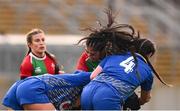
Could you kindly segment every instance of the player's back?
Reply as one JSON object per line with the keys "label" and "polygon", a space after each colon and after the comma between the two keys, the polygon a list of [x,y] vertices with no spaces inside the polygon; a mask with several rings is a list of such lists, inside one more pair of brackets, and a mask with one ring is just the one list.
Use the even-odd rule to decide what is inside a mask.
{"label": "player's back", "polygon": [[[126,83],[127,84],[132,85],[135,87],[136,87],[142,83],[143,81],[149,77],[152,78],[152,71],[151,69],[146,62],[142,56],[138,55],[137,56],[137,63],[135,61],[133,56],[129,53],[130,52],[124,54],[118,55],[111,55],[104,58],[100,64],[100,65],[102,68],[103,69],[102,74],[101,74],[94,80],[102,81],[106,82],[107,80],[112,83],[116,82],[118,79],[118,81],[122,81]],[[136,65],[136,63],[137,64],[137,68]],[[108,78],[110,79],[107,79]]]}

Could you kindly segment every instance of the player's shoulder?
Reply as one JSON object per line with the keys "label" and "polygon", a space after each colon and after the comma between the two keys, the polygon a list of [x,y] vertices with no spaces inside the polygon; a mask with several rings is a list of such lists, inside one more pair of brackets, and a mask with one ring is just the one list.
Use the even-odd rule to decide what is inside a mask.
{"label": "player's shoulder", "polygon": [[29,64],[30,60],[30,57],[31,59],[30,55],[26,55],[23,60],[22,63],[27,63],[28,62]]}
{"label": "player's shoulder", "polygon": [[87,52],[84,51],[81,55],[82,57],[87,58],[89,57],[87,53]]}

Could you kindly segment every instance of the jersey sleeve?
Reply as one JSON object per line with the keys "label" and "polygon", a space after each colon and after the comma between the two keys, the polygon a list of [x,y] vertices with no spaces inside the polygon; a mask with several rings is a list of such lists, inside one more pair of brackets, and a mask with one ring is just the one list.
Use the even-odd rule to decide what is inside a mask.
{"label": "jersey sleeve", "polygon": [[88,68],[86,64],[86,60],[88,57],[87,53],[85,52],[83,52],[79,59],[77,63],[76,68],[78,70],[88,71]]}
{"label": "jersey sleeve", "polygon": [[[146,91],[150,91],[152,89],[153,81],[153,75],[151,75],[153,74],[149,75],[147,79],[141,84],[141,89]],[[152,73],[152,72],[151,71],[151,73]]]}
{"label": "jersey sleeve", "polygon": [[27,77],[32,76],[33,71],[33,67],[30,61],[30,57],[28,56],[26,56],[23,61],[21,65],[20,66],[20,78],[23,79]]}

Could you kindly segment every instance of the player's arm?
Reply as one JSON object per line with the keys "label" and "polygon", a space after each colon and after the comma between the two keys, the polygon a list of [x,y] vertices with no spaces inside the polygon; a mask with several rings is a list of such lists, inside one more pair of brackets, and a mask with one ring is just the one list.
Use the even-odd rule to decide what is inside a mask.
{"label": "player's arm", "polygon": [[91,80],[95,78],[97,75],[101,73],[103,69],[102,68],[99,64],[97,67],[92,73],[90,77]]}
{"label": "player's arm", "polygon": [[142,105],[150,101],[151,97],[151,91],[149,91],[141,90],[141,94],[139,100],[140,105]]}
{"label": "player's arm", "polygon": [[29,60],[27,59],[23,60],[23,61],[20,67],[20,79],[24,79],[30,76],[32,76],[33,71],[33,67]]}
{"label": "player's arm", "polygon": [[[140,105],[142,105],[150,101],[151,97],[151,92],[153,81],[153,75],[150,75],[141,85],[141,94],[139,100]],[[151,71],[150,73],[152,73]]]}
{"label": "player's arm", "polygon": [[24,79],[30,76],[32,76],[32,70],[26,66],[21,66],[20,69],[20,79]]}
{"label": "player's arm", "polygon": [[90,77],[91,80],[95,78],[97,75],[98,77],[98,73],[99,75],[103,70],[103,68],[106,63],[106,62],[109,58],[110,57],[105,57],[99,64],[96,68],[92,73]]}
{"label": "player's arm", "polygon": [[25,110],[54,110],[55,111],[55,108],[53,104],[51,103],[42,103],[44,104],[40,103],[36,103],[32,104],[24,104],[23,107]]}
{"label": "player's arm", "polygon": [[86,65],[86,60],[88,57],[87,53],[83,52],[79,59],[78,60],[76,67],[77,71],[78,70],[88,71],[88,67]]}

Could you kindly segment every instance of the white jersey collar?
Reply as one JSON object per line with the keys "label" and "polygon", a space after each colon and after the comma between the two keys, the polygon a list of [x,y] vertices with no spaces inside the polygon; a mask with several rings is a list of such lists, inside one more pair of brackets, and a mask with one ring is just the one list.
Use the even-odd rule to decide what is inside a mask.
{"label": "white jersey collar", "polygon": [[44,57],[40,58],[35,55],[31,52],[30,51],[29,55],[34,58],[38,60],[44,60],[46,57],[46,53]]}

